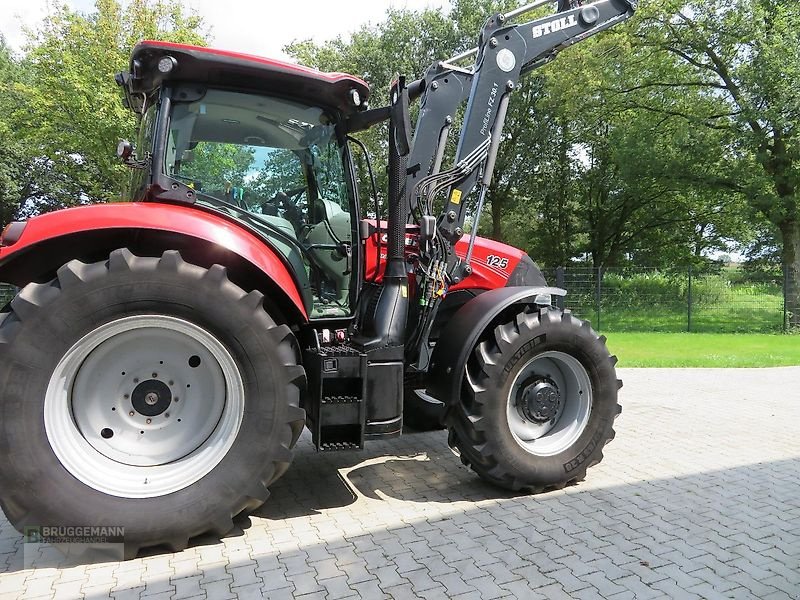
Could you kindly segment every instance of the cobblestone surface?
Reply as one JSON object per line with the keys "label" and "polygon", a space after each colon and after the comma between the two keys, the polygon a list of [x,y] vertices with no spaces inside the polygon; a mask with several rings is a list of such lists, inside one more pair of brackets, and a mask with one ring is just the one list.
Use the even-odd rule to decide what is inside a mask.
{"label": "cobblestone surface", "polygon": [[223,540],[202,540],[181,553],[145,556],[132,561],[63,567],[57,553],[46,549],[34,558],[34,568],[24,569],[22,537],[0,517],[0,598],[296,598],[309,599],[386,598],[466,599],[537,598],[800,598],[800,368],[755,370],[621,370],[623,414],[617,421],[617,439],[607,447],[605,461],[591,470],[586,481],[566,490],[531,496],[509,494],[482,483],[448,451],[445,432],[404,435],[401,439],[372,443],[364,453],[315,454],[304,435],[290,473],[273,486],[273,496],[258,513],[238,523],[239,528]]}

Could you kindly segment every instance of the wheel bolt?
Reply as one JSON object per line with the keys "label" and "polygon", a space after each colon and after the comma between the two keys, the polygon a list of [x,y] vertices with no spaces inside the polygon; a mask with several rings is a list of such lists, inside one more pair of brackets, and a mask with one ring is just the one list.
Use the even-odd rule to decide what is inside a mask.
{"label": "wheel bolt", "polygon": [[128,415],[132,417],[136,414],[135,413],[134,411],[129,411]]}
{"label": "wheel bolt", "polygon": [[152,376],[153,378],[157,378],[158,376],[158,374],[154,372],[153,371]]}
{"label": "wheel bolt", "polygon": [[170,417],[170,413],[166,412],[164,416],[166,417],[164,418],[168,418]]}
{"label": "wheel bolt", "polygon": [[152,423],[152,419],[148,418],[146,421],[147,424],[151,424]]}
{"label": "wheel bolt", "polygon": [[124,394],[123,398],[125,399],[129,399],[130,395],[129,397],[129,394]]}

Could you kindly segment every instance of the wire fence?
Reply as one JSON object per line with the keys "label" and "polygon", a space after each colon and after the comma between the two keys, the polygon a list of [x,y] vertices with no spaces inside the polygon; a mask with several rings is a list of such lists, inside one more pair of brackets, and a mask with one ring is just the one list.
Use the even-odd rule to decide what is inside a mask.
{"label": "wire fence", "polygon": [[[786,331],[792,309],[786,304],[786,278],[779,272],[750,272],[738,267],[725,267],[714,272],[696,272],[691,269],[667,271],[651,268],[598,269],[572,266],[559,268],[548,274],[549,281],[569,291],[563,305],[582,318],[589,320],[596,330],[610,332],[697,332],[720,333],[768,333]],[[13,299],[17,288],[0,283],[0,309]]]}
{"label": "wire fence", "polygon": [[579,316],[592,322],[594,328],[601,331],[743,333],[767,333],[787,331],[790,313],[785,294],[786,279],[781,272],[750,272],[734,265],[707,272],[698,272],[691,269],[666,271],[653,268],[598,269],[582,267],[557,268],[552,275],[552,282],[568,291],[564,304]]}
{"label": "wire fence", "polygon": [[0,284],[0,309],[2,309],[7,303],[11,301],[16,293],[17,289],[13,286],[1,283]]}

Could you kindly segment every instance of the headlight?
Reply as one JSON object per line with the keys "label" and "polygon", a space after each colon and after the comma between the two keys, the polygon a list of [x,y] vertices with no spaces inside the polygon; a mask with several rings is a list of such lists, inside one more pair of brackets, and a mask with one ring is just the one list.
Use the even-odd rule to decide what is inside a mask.
{"label": "headlight", "polygon": [[177,62],[175,58],[171,56],[163,56],[157,64],[157,68],[159,72],[165,75],[169,73],[177,66]]}

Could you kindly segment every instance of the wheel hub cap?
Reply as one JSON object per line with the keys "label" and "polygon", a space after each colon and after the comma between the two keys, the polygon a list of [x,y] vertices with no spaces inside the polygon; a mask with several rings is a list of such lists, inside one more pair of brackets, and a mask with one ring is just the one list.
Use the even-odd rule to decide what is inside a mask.
{"label": "wheel hub cap", "polygon": [[163,413],[169,408],[172,401],[172,394],[168,385],[161,381],[157,380],[149,380],[140,383],[136,386],[131,395],[132,404],[135,411],[142,415],[149,417],[157,416]]}
{"label": "wheel hub cap", "polygon": [[552,381],[545,379],[534,380],[527,384],[520,387],[521,391],[518,402],[526,418],[537,423],[544,423],[553,419],[558,413],[561,401],[560,394],[557,386]]}
{"label": "wheel hub cap", "polygon": [[588,372],[578,359],[564,352],[552,350],[540,353],[523,364],[512,381],[507,401],[506,417],[510,432],[521,447],[529,453],[539,456],[551,456],[559,454],[571,447],[585,430],[591,414],[592,400],[592,387]]}

